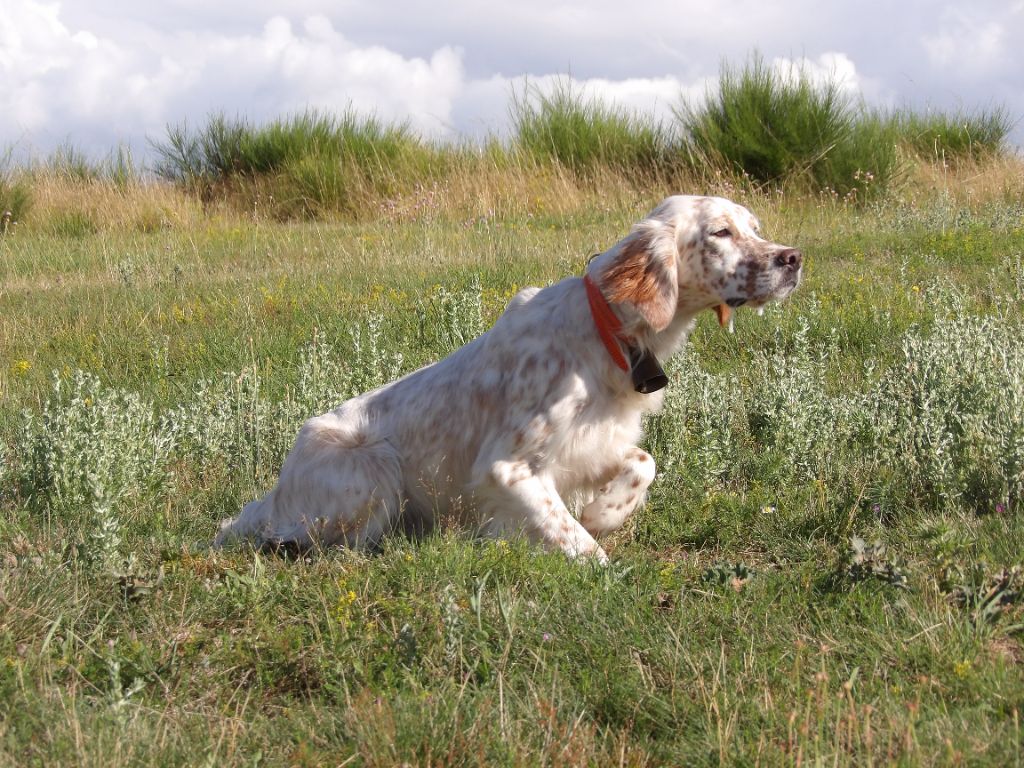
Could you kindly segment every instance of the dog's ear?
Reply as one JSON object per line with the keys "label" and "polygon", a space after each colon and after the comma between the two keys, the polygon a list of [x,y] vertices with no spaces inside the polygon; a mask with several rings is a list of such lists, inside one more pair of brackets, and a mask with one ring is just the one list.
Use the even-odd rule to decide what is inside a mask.
{"label": "dog's ear", "polygon": [[619,244],[617,253],[600,277],[602,291],[609,302],[632,304],[653,330],[660,331],[669,325],[675,313],[678,297],[677,268],[677,252],[673,228],[658,221],[648,220],[639,225]]}

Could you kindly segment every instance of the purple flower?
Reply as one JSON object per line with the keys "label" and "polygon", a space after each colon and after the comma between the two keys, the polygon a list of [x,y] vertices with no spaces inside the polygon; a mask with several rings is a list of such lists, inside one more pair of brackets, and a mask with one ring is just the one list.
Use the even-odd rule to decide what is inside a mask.
{"label": "purple flower", "polygon": [[553,636],[551,633],[545,632],[542,635],[542,639],[544,642],[548,642],[552,640]]}
{"label": "purple flower", "polygon": [[995,507],[996,514],[1003,514],[1006,510],[1006,506],[1002,503],[997,503]]}

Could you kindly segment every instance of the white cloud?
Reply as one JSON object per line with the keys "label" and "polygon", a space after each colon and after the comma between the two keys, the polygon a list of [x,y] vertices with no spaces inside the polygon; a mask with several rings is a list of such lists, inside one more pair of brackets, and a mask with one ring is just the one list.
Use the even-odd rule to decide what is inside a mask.
{"label": "white cloud", "polygon": [[392,0],[385,11],[368,0],[294,0],[285,11],[273,0],[175,0],[166,4],[107,0],[60,4],[38,0],[5,0],[0,17],[0,150],[17,141],[43,153],[65,140],[98,153],[125,141],[144,151],[146,137],[161,138],[168,123],[202,123],[211,112],[223,112],[260,121],[312,107],[340,111],[348,106],[389,119],[406,120],[429,137],[500,135],[507,131],[511,91],[522,87],[523,77],[544,88],[571,75],[573,86],[629,108],[668,119],[681,97],[698,101],[715,81],[722,61],[740,65],[755,48],[780,72],[799,68],[817,78],[832,78],[873,104],[961,109],[1006,104],[1015,117],[1024,116],[1024,45],[1024,1],[980,0],[968,6],[933,0],[864,0],[859,5],[824,5],[807,0],[733,0],[715,5],[702,0],[639,0],[627,5],[611,0],[533,0],[485,4],[461,0],[427,6],[412,0]]}
{"label": "white cloud", "polygon": [[976,11],[972,13],[966,8],[946,9],[942,16],[941,30],[924,37],[924,47],[931,64],[959,77],[974,77],[986,75],[1006,64],[1006,45],[1008,38],[1005,22],[990,18],[984,18]]}
{"label": "white cloud", "polygon": [[821,55],[814,61],[805,57],[794,59],[776,57],[772,61],[772,68],[784,82],[793,82],[805,77],[818,86],[833,84],[842,92],[849,94],[859,93],[861,89],[859,77],[854,63],[846,54],[839,52],[828,52]]}
{"label": "white cloud", "polygon": [[258,34],[225,35],[209,33],[179,32],[146,41],[156,48],[117,40],[90,29],[70,30],[61,20],[59,5],[13,0],[11,11],[0,15],[0,75],[6,87],[0,89],[0,141],[26,140],[43,148],[69,138],[109,148],[123,138],[159,135],[167,123],[183,119],[202,120],[209,112],[222,111],[260,120],[312,107],[341,112],[349,107],[396,121],[408,118],[415,128],[428,135],[444,135],[450,130],[453,102],[464,86],[460,51],[442,46],[427,58],[407,57],[379,46],[354,46],[322,15],[309,16],[297,30],[285,17],[272,17]]}
{"label": "white cloud", "polygon": [[704,98],[707,81],[703,79],[690,83],[685,83],[676,77],[632,78],[613,80],[602,78],[579,79],[559,74],[531,77],[507,77],[498,75],[485,79],[468,81],[456,104],[456,121],[461,127],[461,132],[473,137],[490,135],[505,136],[509,127],[509,113],[513,98],[520,99],[534,93],[549,95],[557,89],[568,86],[572,92],[586,99],[597,99],[604,103],[665,122],[673,120],[673,109],[680,106],[682,99],[698,100]]}

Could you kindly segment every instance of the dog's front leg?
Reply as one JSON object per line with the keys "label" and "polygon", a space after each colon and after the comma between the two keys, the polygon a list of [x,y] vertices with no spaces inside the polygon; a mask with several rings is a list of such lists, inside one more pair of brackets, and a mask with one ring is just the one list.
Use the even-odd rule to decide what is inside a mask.
{"label": "dog's front leg", "polygon": [[552,549],[559,549],[571,558],[595,557],[600,563],[608,563],[607,555],[590,534],[569,511],[549,478],[535,473],[527,461],[496,461],[489,469],[477,490],[477,499],[483,519],[483,529],[486,534],[494,536],[507,536],[522,532],[531,540]]}
{"label": "dog's front leg", "polygon": [[655,462],[649,454],[638,448],[633,447],[626,451],[618,472],[614,478],[601,488],[596,498],[584,506],[580,518],[581,525],[594,537],[605,535],[619,529],[645,498],[646,491],[655,477]]}

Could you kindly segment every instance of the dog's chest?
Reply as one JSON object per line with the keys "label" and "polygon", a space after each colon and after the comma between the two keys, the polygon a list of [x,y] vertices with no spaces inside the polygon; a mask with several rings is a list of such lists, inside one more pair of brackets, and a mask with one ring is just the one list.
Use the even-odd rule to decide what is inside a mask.
{"label": "dog's chest", "polygon": [[623,451],[637,442],[642,434],[640,414],[634,411],[614,409],[610,412],[598,413],[584,409],[572,421],[552,449],[550,460],[552,470],[560,485],[569,491],[604,483],[610,474],[617,472]]}

